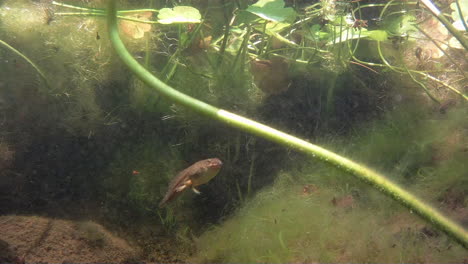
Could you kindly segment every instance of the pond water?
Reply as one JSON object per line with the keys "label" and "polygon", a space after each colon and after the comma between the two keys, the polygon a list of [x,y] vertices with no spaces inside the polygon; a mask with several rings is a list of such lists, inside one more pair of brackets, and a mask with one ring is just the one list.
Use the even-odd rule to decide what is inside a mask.
{"label": "pond water", "polygon": [[[96,0],[1,0],[0,9],[0,263],[126,262],[233,263],[467,263],[468,228],[468,107],[467,56],[463,35],[468,7],[463,1],[433,1],[456,31],[450,31],[418,1],[321,1],[245,0],[173,1],[151,0],[130,1]],[[115,48],[117,40],[109,37],[114,25],[107,17],[116,3],[118,34],[127,51]],[[133,66],[122,60],[126,56],[135,62]],[[136,62],[144,67],[135,73]],[[425,215],[433,209],[438,215]]]}

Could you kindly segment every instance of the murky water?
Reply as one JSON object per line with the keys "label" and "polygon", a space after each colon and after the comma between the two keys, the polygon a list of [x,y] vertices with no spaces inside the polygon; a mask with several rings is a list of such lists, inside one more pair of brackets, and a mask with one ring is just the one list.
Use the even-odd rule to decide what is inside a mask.
{"label": "murky water", "polygon": [[[87,262],[316,263],[462,263],[467,261],[463,242],[468,224],[467,190],[468,152],[466,51],[453,35],[420,4],[404,1],[286,1],[280,0],[240,1],[117,1],[120,37],[132,57],[160,80],[186,95],[300,138],[366,166],[388,178],[433,207],[461,227],[459,241],[403,205],[404,198],[393,199],[383,193],[382,186],[372,186],[351,174],[352,168],[318,152],[307,152],[307,146],[294,146],[294,140],[268,128],[258,126],[229,114],[183,106],[171,100],[163,91],[142,82],[119,57],[109,38],[106,16],[109,1],[51,1],[7,0],[0,1],[0,244],[0,262],[19,263],[48,262]],[[455,1],[435,1],[460,32],[460,18]],[[199,162],[210,158],[216,163]],[[462,12],[467,4],[459,2]]]}

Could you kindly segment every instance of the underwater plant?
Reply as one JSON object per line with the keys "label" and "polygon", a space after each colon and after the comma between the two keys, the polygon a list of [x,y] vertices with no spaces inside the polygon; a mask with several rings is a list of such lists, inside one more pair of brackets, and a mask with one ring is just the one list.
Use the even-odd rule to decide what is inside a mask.
{"label": "underwater plant", "polygon": [[0,39],[0,44],[13,52],[17,55],[19,56],[32,66],[37,72],[40,77],[43,81],[47,88],[50,89],[50,86],[46,77],[45,78],[45,74],[40,70],[38,66],[27,57],[19,51],[7,43],[1,40]]}
{"label": "underwater plant", "polygon": [[[367,168],[341,156],[315,145],[264,125],[221,109],[216,108],[177,91],[155,77],[150,73],[135,60],[131,56],[120,39],[118,33],[115,1],[110,1],[108,8],[108,24],[110,37],[116,51],[122,59],[127,65],[141,80],[167,98],[207,116],[244,130],[250,133],[257,135],[311,155],[312,157],[321,159],[342,169],[375,186],[380,190],[412,210],[441,229],[460,242],[463,246],[468,246],[468,234],[464,229],[453,222],[397,185],[388,180],[381,175]],[[263,3],[269,1],[260,1]]]}
{"label": "underwater plant", "polygon": [[[363,90],[358,96],[387,97],[388,93],[373,90],[375,78],[364,79],[368,76],[393,76],[406,82],[398,88],[420,93],[426,105],[433,105],[436,112],[444,113],[453,106],[468,101],[463,85],[466,75],[460,51],[446,40],[438,38],[430,26],[433,21],[414,2],[392,1],[370,4],[359,1],[288,1],[275,0],[255,1],[214,1],[204,14],[191,6],[175,6],[171,8],[154,8],[155,1],[150,1],[150,8],[121,10],[83,7],[52,1],[56,8],[73,9],[74,12],[52,12],[46,23],[54,25],[76,20],[80,31],[76,36],[69,32],[61,45],[47,43],[47,47],[77,63],[68,67],[77,73],[73,78],[78,87],[61,91],[59,97],[70,110],[62,114],[70,127],[81,129],[82,142],[87,142],[100,132],[95,129],[100,124],[126,141],[117,147],[106,148],[113,161],[97,161],[100,167],[106,167],[102,188],[96,187],[94,191],[103,193],[105,215],[119,223],[122,213],[133,216],[126,224],[130,226],[149,216],[150,221],[159,222],[166,233],[172,233],[179,227],[181,219],[189,219],[196,210],[156,209],[167,181],[185,160],[199,160],[198,155],[226,154],[225,169],[230,175],[213,182],[211,195],[195,199],[195,206],[212,199],[224,203],[217,195],[235,196],[246,209],[258,187],[259,167],[264,166],[267,153],[255,140],[267,139],[280,145],[277,149],[298,151],[325,163],[320,176],[336,182],[350,173],[418,213],[466,246],[467,235],[465,230],[427,205],[427,195],[416,192],[423,200],[418,199],[395,183],[434,176],[434,169],[416,165],[433,161],[427,153],[430,144],[399,140],[382,133],[372,138],[377,148],[385,143],[386,160],[378,163],[374,171],[352,161],[355,157],[338,156],[329,150],[283,132],[294,130],[289,124],[304,125],[303,133],[295,131],[301,137],[324,143],[310,130],[309,119],[289,115],[292,120],[278,125],[253,110],[264,102],[270,102],[272,115],[282,111],[280,99],[293,94],[308,102],[297,109],[308,115],[315,110],[328,133],[337,133],[325,125],[343,122],[335,116],[347,110],[351,114],[360,111],[359,101],[345,109],[340,108],[339,100],[352,95],[350,90]],[[271,231],[278,221],[285,222],[302,215],[298,210],[273,219],[262,232],[265,237],[274,237],[275,242],[259,261],[289,261],[280,255],[293,256],[297,253],[290,250],[293,237],[300,237],[301,229]],[[359,197],[375,198],[352,184],[324,198],[315,199],[308,195],[318,189],[309,182],[304,182],[303,194],[309,201],[332,204],[337,208],[354,207]],[[101,18],[108,17],[110,35],[118,53],[137,77],[124,67],[107,67],[118,62],[110,47]],[[322,236],[336,236],[338,242],[324,240],[317,248],[334,249],[341,247],[341,243],[359,234],[318,233]],[[353,245],[357,252],[369,248],[392,245],[384,241],[373,242],[375,234],[366,234],[367,243]],[[313,209],[326,215],[312,230],[325,226],[333,210],[313,205]],[[294,195],[286,192],[285,196],[305,211],[312,208]],[[187,206],[182,198],[175,207],[196,208],[201,216],[210,207]],[[62,74],[51,75],[53,87],[64,88]],[[214,23],[208,19],[212,9],[222,10],[218,15],[224,23]],[[276,164],[278,179],[295,179]],[[272,206],[279,212],[287,204],[279,195]],[[352,215],[341,227],[360,224],[358,215]],[[304,89],[297,89],[299,79],[305,76],[314,80],[313,85],[303,82]],[[456,180],[452,172],[450,184],[439,187],[452,190],[459,196],[460,191],[452,186]],[[463,17],[463,3],[451,8],[459,18]],[[406,100],[397,94],[392,98],[375,102],[378,108],[389,106],[379,103],[386,100]],[[409,130],[392,130],[388,129],[405,137],[414,133]],[[325,249],[322,261],[336,261]],[[408,235],[408,243],[418,240],[419,232]],[[375,170],[388,172],[394,179],[388,180]],[[313,244],[311,237],[302,237],[305,245]],[[430,43],[436,47],[429,51],[421,43]],[[60,16],[81,17],[53,21]],[[266,208],[261,215],[262,219],[270,217]],[[105,81],[107,73],[112,73],[115,79]],[[452,204],[451,199],[441,197],[444,204]],[[379,150],[367,153],[377,159]],[[431,238],[434,228],[423,234]],[[76,183],[74,177],[67,177],[67,182]],[[61,73],[68,69],[58,63]],[[271,122],[277,129],[261,124]],[[244,163],[242,168],[235,163],[240,159]],[[405,152],[400,151],[406,143],[409,149]],[[263,206],[255,205],[248,214]],[[360,162],[370,164],[371,157]],[[455,166],[458,172],[463,170],[463,166]],[[356,140],[356,146],[367,144]],[[308,226],[305,219],[297,222]],[[223,110],[210,105],[222,105]],[[76,54],[69,56],[75,46]],[[93,7],[100,3],[87,3]],[[315,217],[311,212],[307,219]],[[189,1],[195,6],[198,1]],[[434,192],[443,192],[434,187]],[[81,42],[86,48],[79,48]],[[292,100],[288,104],[298,103]]]}

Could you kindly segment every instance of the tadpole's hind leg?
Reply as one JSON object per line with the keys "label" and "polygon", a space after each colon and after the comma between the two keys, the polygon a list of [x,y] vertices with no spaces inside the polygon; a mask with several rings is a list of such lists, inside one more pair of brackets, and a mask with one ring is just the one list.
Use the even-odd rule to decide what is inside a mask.
{"label": "tadpole's hind leg", "polygon": [[188,186],[184,184],[185,185],[178,186],[180,187],[175,188],[175,192],[181,192],[185,190]]}
{"label": "tadpole's hind leg", "polygon": [[176,192],[181,192],[187,188],[187,187],[191,187],[192,185],[192,181],[190,180],[185,181],[181,186],[180,186],[176,188],[175,189]]}
{"label": "tadpole's hind leg", "polygon": [[200,193],[202,192],[198,191],[195,187],[192,187],[192,190],[198,195],[202,194]]}

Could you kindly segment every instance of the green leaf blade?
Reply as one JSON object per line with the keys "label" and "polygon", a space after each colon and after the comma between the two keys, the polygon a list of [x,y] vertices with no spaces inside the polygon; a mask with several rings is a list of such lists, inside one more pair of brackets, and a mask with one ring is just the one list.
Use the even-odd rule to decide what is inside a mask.
{"label": "green leaf blade", "polygon": [[201,15],[198,9],[194,8],[190,6],[177,6],[173,8],[164,8],[159,11],[158,16],[158,22],[162,24],[186,23],[201,23]]}
{"label": "green leaf blade", "polygon": [[279,22],[288,22],[292,23],[298,15],[293,8],[289,7],[285,8],[285,4],[283,0],[259,0],[258,2],[250,6],[245,10],[260,17],[268,21]]}

